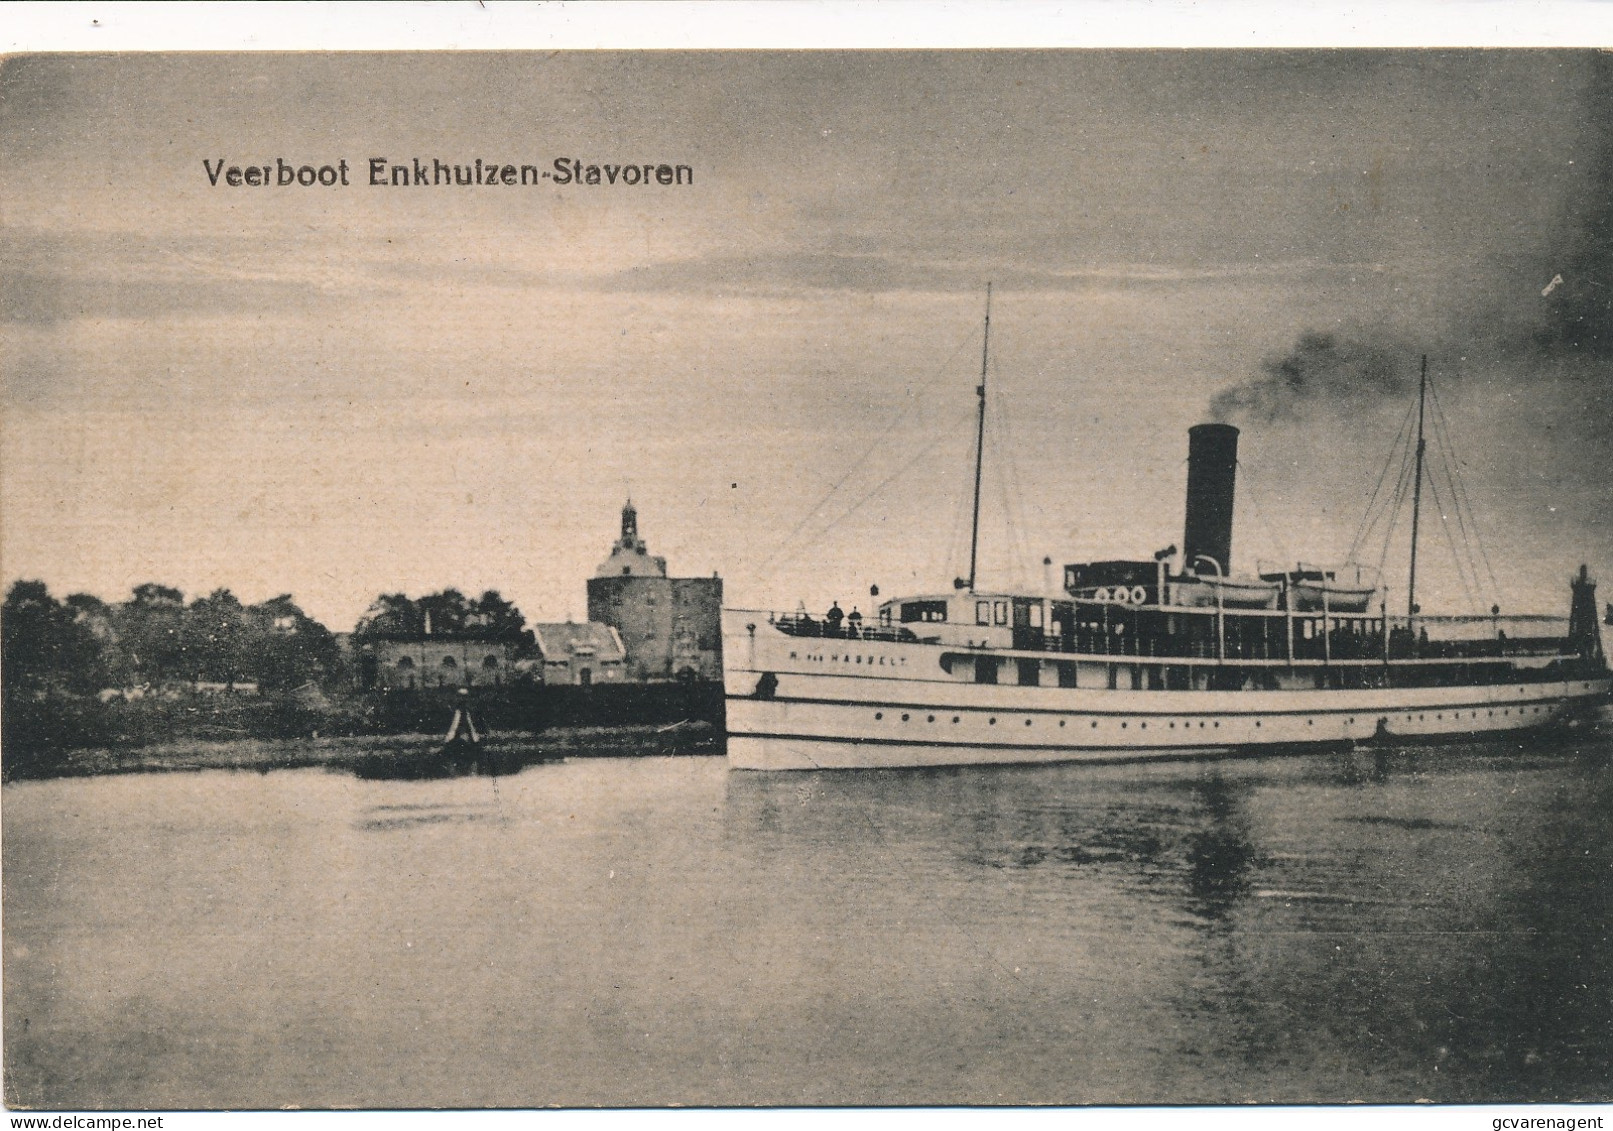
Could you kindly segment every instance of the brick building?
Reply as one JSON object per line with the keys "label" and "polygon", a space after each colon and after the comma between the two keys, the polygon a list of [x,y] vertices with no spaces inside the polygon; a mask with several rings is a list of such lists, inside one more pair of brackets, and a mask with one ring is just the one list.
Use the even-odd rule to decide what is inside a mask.
{"label": "brick building", "polygon": [[621,536],[587,585],[589,620],[614,627],[626,651],[628,679],[637,680],[721,680],[721,628],[722,583],[720,578],[668,578],[665,558],[650,555],[638,532],[636,511],[629,499],[621,513]]}
{"label": "brick building", "polygon": [[515,647],[509,643],[439,635],[405,639],[380,639],[364,642],[358,652],[359,686],[404,689],[445,687],[502,686],[514,677]]}
{"label": "brick building", "polygon": [[532,626],[541,660],[543,683],[581,685],[624,682],[626,674],[626,651],[616,631],[605,623],[539,623]]}

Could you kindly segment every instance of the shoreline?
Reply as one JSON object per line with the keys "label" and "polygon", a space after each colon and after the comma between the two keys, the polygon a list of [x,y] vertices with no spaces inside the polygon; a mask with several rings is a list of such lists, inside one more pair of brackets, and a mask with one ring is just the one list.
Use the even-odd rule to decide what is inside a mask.
{"label": "shoreline", "polygon": [[[441,745],[441,734],[403,734],[284,738],[179,739],[137,747],[86,747],[52,752],[47,759],[31,759],[7,768],[4,781],[16,782],[141,773],[163,773],[221,769],[263,773],[287,769],[321,768],[352,773],[391,752],[401,756],[417,755]],[[636,724],[584,727],[556,727],[541,733],[507,732],[488,736],[489,747],[529,762],[585,757],[720,756],[724,753],[722,733],[708,722],[666,726]]]}

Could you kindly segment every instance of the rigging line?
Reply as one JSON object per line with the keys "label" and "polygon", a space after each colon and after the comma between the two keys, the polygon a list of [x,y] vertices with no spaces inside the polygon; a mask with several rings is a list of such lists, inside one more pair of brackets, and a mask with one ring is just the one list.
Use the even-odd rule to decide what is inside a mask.
{"label": "rigging line", "polygon": [[1009,516],[1013,541],[1017,546],[1020,581],[1024,585],[1023,572],[1030,560],[1029,525],[1025,504],[1026,495],[1023,478],[1017,456],[1018,444],[1015,422],[1009,411],[1009,399],[1000,383],[998,389],[998,409],[1002,422],[1003,442],[1009,478],[1011,511]]}
{"label": "rigging line", "polygon": [[1464,593],[1470,613],[1477,613],[1477,605],[1468,584],[1447,516],[1439,495],[1435,478],[1429,476],[1429,488],[1452,554],[1455,571]]}
{"label": "rigging line", "polygon": [[994,385],[991,391],[993,397],[986,419],[984,438],[994,456],[994,464],[999,472],[988,477],[1000,508],[998,517],[1003,524],[1005,536],[997,548],[1004,553],[1007,564],[1005,573],[1012,570],[1016,549],[1013,544],[1013,533],[1008,490],[1008,470],[1002,454],[1006,444],[1002,434],[1004,423],[998,391]]}
{"label": "rigging line", "polygon": [[960,460],[957,466],[962,470],[961,488],[955,495],[953,518],[945,551],[946,557],[944,575],[950,579],[964,576],[964,563],[967,559],[969,544],[967,538],[972,500],[972,467],[969,460]]}
{"label": "rigging line", "polygon": [[[935,437],[910,460],[873,488],[854,504],[826,525],[819,537],[847,520],[871,499],[878,495],[888,485],[912,468],[947,436],[944,432]],[[973,415],[972,408],[969,415]]]}
{"label": "rigging line", "polygon": [[1257,503],[1257,480],[1263,489],[1264,480],[1263,475],[1255,475],[1253,465],[1243,465],[1245,482],[1248,488],[1246,495],[1251,510],[1254,514],[1256,521],[1280,555],[1283,563],[1291,559],[1288,547],[1277,534],[1274,527],[1268,522],[1264,511]]}
{"label": "rigging line", "polygon": [[1412,473],[1412,461],[1409,445],[1403,455],[1401,468],[1397,479],[1392,506],[1388,510],[1389,520],[1385,527],[1384,537],[1376,570],[1377,574],[1380,579],[1384,576],[1384,569],[1395,528],[1398,524],[1398,518],[1403,508],[1406,493]]}
{"label": "rigging line", "polygon": [[999,449],[999,461],[1004,473],[997,478],[1003,504],[1003,518],[1007,527],[1010,577],[1022,588],[1025,584],[1024,567],[1029,554],[1024,511],[1019,501],[1024,496],[1015,454],[1015,441],[1005,399],[999,386],[996,392],[996,426],[993,438]]}
{"label": "rigging line", "polygon": [[1388,451],[1379,476],[1363,512],[1355,535],[1352,539],[1348,559],[1352,560],[1357,552],[1362,546],[1369,533],[1368,520],[1373,512],[1373,507],[1386,480],[1388,471],[1393,464],[1393,457],[1410,425],[1414,406],[1408,406],[1407,411]]}
{"label": "rigging line", "polygon": [[[1409,406],[1398,430],[1388,450],[1381,470],[1359,522],[1356,533],[1351,542],[1348,560],[1353,560],[1355,556],[1365,545],[1371,531],[1382,518],[1383,512],[1374,510],[1380,498],[1389,470],[1394,464],[1394,456],[1407,440],[1415,406]],[[1389,505],[1386,497],[1383,505]]]}
{"label": "rigging line", "polygon": [[[1000,510],[998,516],[1002,522],[1006,536],[998,549],[1004,553],[1005,565],[1000,567],[999,578],[1006,573],[1010,584],[1018,580],[1012,574],[1017,550],[1013,543],[1013,534],[1008,493],[1008,476],[1006,467],[1002,467],[999,474],[991,477],[993,487]],[[998,464],[1003,464],[1000,454],[1003,444],[1001,433],[1002,422],[1000,412],[992,412],[988,418],[987,436],[991,444],[999,453]]]}
{"label": "rigging line", "polygon": [[1473,579],[1474,591],[1482,597],[1483,588],[1478,569],[1478,562],[1469,538],[1457,489],[1459,478],[1455,469],[1452,465],[1454,454],[1448,444],[1442,443],[1436,401],[1435,430],[1436,452],[1447,479],[1447,484],[1452,500],[1452,508],[1457,524],[1466,557],[1466,566]]}
{"label": "rigging line", "polygon": [[901,412],[882,433],[871,442],[853,463],[780,542],[757,572],[764,577],[770,575],[774,567],[792,552],[797,538],[829,505],[841,488],[863,467],[869,457],[916,406],[916,401]]}
{"label": "rigging line", "polygon": [[939,547],[939,552],[941,559],[936,575],[954,578],[961,576],[959,566],[959,550],[967,514],[969,497],[967,489],[960,493],[954,493],[951,517],[947,527],[946,537]]}
{"label": "rigging line", "polygon": [[[1363,525],[1354,543],[1350,557],[1352,561],[1367,546],[1378,523],[1390,518],[1394,509],[1403,504],[1403,483],[1411,457],[1410,429],[1415,409],[1414,403],[1409,409],[1401,429],[1389,451],[1384,470],[1385,474],[1394,463],[1393,457],[1397,451],[1401,454],[1401,465],[1397,475],[1394,491],[1390,496],[1382,496],[1382,503],[1375,512],[1370,509],[1363,516]],[[1379,497],[1379,492],[1375,490],[1375,497]]]}
{"label": "rigging line", "polygon": [[917,386],[907,405],[901,409],[882,432],[870,442],[852,464],[784,538],[757,571],[760,576],[767,577],[771,569],[790,547],[791,541],[861,467],[890,434],[915,410],[920,402],[917,393],[927,391],[953,362],[965,346],[972,343],[972,331],[960,340],[952,352],[933,373]]}
{"label": "rigging line", "polygon": [[1464,478],[1460,473],[1459,462],[1456,458],[1454,443],[1451,439],[1449,422],[1436,392],[1434,398],[1436,413],[1436,437],[1443,429],[1445,445],[1449,448],[1451,460],[1458,465],[1452,494],[1459,493],[1461,504],[1465,504],[1473,530],[1474,541],[1478,548],[1479,554],[1491,583],[1494,596],[1499,604],[1501,588],[1491,565],[1483,538],[1482,528],[1473,509]]}

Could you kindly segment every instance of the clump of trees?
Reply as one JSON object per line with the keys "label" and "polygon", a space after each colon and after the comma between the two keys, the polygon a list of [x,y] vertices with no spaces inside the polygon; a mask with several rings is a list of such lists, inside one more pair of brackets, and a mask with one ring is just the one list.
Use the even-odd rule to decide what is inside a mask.
{"label": "clump of trees", "polygon": [[314,683],[331,683],[342,675],[341,657],[334,635],[299,608],[288,594],[248,607],[225,588],[186,603],[181,590],[153,583],[139,585],[125,603],[109,604],[89,594],[74,594],[58,602],[41,581],[26,580],[13,583],[0,610],[0,671],[7,694],[53,690],[88,694],[104,687],[154,686],[178,680],[226,683],[254,682],[267,692]]}
{"label": "clump of trees", "polygon": [[530,652],[535,646],[535,637],[518,608],[494,590],[487,590],[478,598],[472,600],[456,589],[450,588],[414,600],[401,593],[379,595],[360,619],[353,633],[355,641],[394,639],[414,639],[426,635],[501,642],[515,645],[519,654]]}

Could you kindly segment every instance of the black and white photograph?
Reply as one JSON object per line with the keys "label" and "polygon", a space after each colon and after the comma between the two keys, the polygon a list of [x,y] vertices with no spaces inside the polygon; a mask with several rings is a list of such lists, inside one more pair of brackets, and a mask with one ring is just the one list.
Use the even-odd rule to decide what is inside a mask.
{"label": "black and white photograph", "polygon": [[17,1111],[1524,1105],[1598,1127],[1613,1096],[1613,68],[1592,47],[981,48],[35,51],[0,58],[0,629],[5,1107]]}

